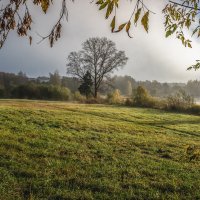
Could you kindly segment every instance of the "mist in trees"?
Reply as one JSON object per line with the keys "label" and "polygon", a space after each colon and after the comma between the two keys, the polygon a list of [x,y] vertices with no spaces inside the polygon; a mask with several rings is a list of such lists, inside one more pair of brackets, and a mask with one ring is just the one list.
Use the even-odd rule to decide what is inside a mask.
{"label": "mist in trees", "polygon": [[[56,72],[51,73],[46,77],[42,77],[42,76],[35,78],[28,77],[24,72],[20,72],[17,74],[10,73],[0,72],[0,98],[20,98],[43,99],[55,99],[59,100],[64,99],[71,99],[69,98],[61,98],[59,95],[55,96],[51,93],[55,93],[65,91],[63,88],[67,89],[69,93],[73,94],[78,91],[83,95],[87,97],[93,96],[93,86],[92,77],[90,77],[90,72],[83,80],[77,77],[73,77],[61,76],[58,71],[54,71]],[[173,95],[180,91],[184,91],[188,94],[196,99],[200,99],[200,81],[196,80],[191,80],[186,83],[161,83],[157,81],[136,81],[133,77],[129,76],[114,76],[103,80],[99,89],[99,96],[106,96],[113,93],[114,91],[119,90],[121,95],[127,98],[132,97],[133,93],[138,86],[143,86],[148,92],[151,96],[155,97],[168,98],[168,96]]]}
{"label": "mist in trees", "polygon": [[57,69],[53,74],[51,73],[48,75],[50,76],[49,83],[56,86],[61,86],[61,78]]}

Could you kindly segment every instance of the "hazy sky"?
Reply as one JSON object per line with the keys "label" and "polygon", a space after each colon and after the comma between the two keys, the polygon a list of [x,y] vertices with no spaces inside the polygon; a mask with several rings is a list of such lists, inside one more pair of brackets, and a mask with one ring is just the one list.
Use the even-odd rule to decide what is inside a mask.
{"label": "hazy sky", "polygon": [[[33,6],[32,10],[35,26],[32,32],[34,37],[33,45],[29,46],[28,39],[19,38],[14,32],[10,34],[5,45],[0,51],[0,71],[12,72],[16,73],[22,70],[29,76],[47,75],[57,69],[61,75],[66,75],[66,59],[69,52],[80,50],[83,42],[90,37],[106,37],[114,41],[119,50],[124,50],[129,58],[127,65],[116,73],[119,75],[129,75],[133,77],[137,80],[157,80],[163,82],[185,82],[191,79],[200,79],[200,71],[186,71],[187,67],[195,63],[195,59],[200,59],[200,44],[197,40],[193,41],[193,49],[185,48],[179,41],[174,38],[167,39],[164,37],[163,16],[161,13],[164,1],[152,0],[149,6],[156,14],[150,16],[150,27],[149,34],[146,34],[140,25],[132,30],[133,39],[130,39],[125,32],[115,34],[111,33],[109,25],[111,19],[105,20],[105,11],[98,12],[97,5],[89,3],[91,0],[77,0],[76,3],[68,3],[69,17],[69,21],[64,23],[65,25],[62,34],[62,38],[55,44],[53,48],[49,47],[48,40],[38,45],[37,42],[41,39],[36,35],[36,31],[42,35],[46,35],[57,18],[59,13],[58,9],[50,9],[46,16],[41,15],[41,8]],[[126,22],[134,6],[128,1],[124,1],[119,14],[118,23]],[[56,7],[58,8],[61,1],[57,1]]]}

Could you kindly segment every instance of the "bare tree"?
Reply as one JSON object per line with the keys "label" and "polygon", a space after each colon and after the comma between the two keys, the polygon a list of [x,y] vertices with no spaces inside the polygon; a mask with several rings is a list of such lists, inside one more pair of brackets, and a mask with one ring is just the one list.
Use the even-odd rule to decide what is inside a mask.
{"label": "bare tree", "polygon": [[100,86],[103,80],[106,76],[108,76],[116,70],[125,65],[128,59],[125,55],[125,51],[118,51],[116,48],[115,43],[110,40],[106,38],[101,38],[95,37],[97,38],[91,38],[85,41],[82,45],[82,50],[78,52],[71,52],[68,57],[67,68],[67,73],[74,76],[78,77],[82,79],[87,71],[89,71],[91,75],[93,82],[93,94],[96,99],[97,95]]}

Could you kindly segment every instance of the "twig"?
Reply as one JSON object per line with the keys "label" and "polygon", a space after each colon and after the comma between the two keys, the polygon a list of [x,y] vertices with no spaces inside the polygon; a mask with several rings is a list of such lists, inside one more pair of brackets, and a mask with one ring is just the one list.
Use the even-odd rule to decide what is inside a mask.
{"label": "twig", "polygon": [[175,2],[170,0],[169,2],[174,4],[177,5],[178,5],[182,7],[189,8],[193,10],[197,10],[200,11],[200,8],[195,9],[194,7],[185,5],[183,4],[179,4],[181,3]]}

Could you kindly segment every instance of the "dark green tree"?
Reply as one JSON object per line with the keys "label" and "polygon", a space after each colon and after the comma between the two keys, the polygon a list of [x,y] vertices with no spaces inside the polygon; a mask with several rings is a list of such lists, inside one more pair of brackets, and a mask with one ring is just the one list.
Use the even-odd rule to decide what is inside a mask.
{"label": "dark green tree", "polygon": [[87,99],[92,93],[92,88],[93,84],[91,75],[89,71],[87,71],[85,75],[83,77],[83,81],[79,88],[78,88],[80,93],[83,95],[85,95]]}

